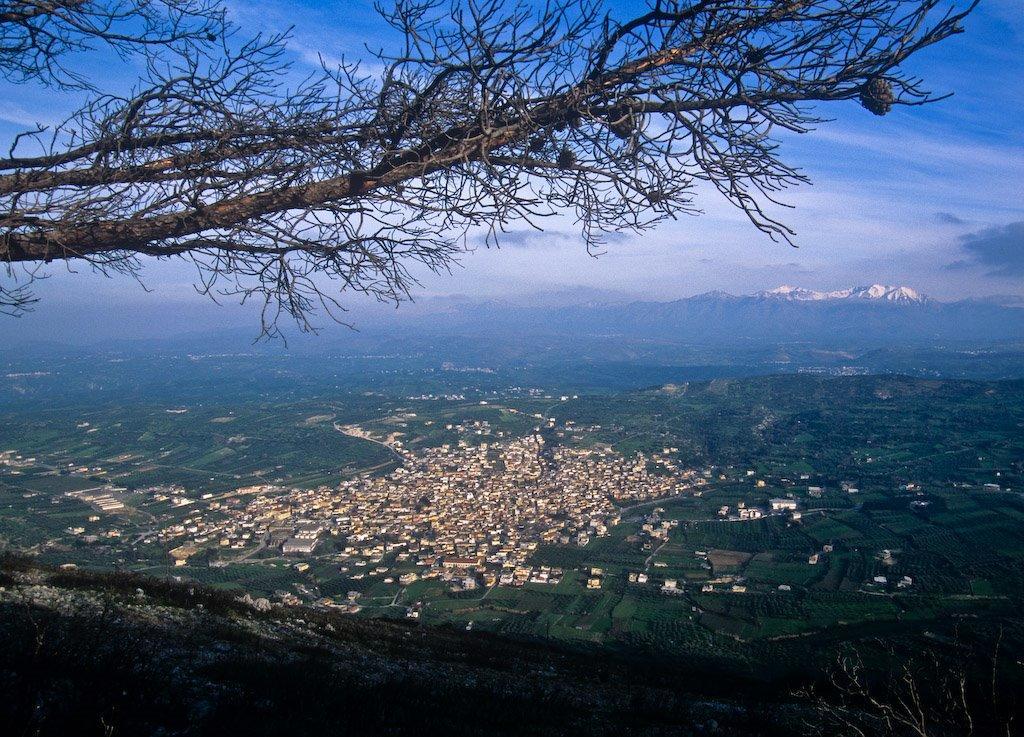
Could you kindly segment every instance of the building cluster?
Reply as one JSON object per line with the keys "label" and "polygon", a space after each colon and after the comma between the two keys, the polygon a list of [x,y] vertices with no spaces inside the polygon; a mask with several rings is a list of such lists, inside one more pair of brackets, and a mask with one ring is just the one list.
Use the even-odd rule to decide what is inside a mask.
{"label": "building cluster", "polygon": [[122,496],[126,489],[105,485],[100,487],[65,493],[67,497],[76,498],[108,514],[122,511],[126,508]]}
{"label": "building cluster", "polygon": [[30,468],[36,463],[36,457],[30,457],[26,458],[15,450],[4,450],[0,452],[0,465],[12,470],[16,475],[20,469]]}
{"label": "building cluster", "polygon": [[802,518],[802,514],[799,510],[799,503],[794,497],[770,498],[767,509],[756,505],[749,505],[744,501],[738,502],[735,513],[729,505],[722,505],[718,511],[718,516],[730,521],[740,521],[757,520],[772,515],[788,515],[792,521],[798,521]]}
{"label": "building cluster", "polygon": [[[329,539],[328,557],[354,580],[374,575],[408,584],[420,578],[439,577],[449,581],[453,589],[471,590],[479,585],[521,585],[528,582],[557,584],[564,574],[561,569],[527,563],[541,542],[585,546],[620,522],[621,507],[682,493],[705,481],[659,455],[627,458],[609,450],[552,446],[538,433],[500,442],[472,444],[464,440],[417,452],[401,450],[405,464],[386,476],[365,476],[333,486],[314,489],[245,489],[196,507],[187,518],[160,531],[163,542],[194,546],[214,545],[227,551],[261,546],[288,555],[315,555]],[[462,435],[473,436],[480,427],[467,423],[453,426]]]}

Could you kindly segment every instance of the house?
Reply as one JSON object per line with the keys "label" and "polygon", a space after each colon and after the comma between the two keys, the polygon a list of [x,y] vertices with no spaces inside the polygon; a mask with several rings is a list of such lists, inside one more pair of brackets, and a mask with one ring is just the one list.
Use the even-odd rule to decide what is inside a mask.
{"label": "house", "polygon": [[285,555],[308,555],[314,552],[319,543],[318,538],[303,538],[293,537],[285,541],[282,545],[282,553]]}
{"label": "house", "polygon": [[463,569],[476,567],[482,563],[479,557],[459,557],[451,556],[445,558],[442,564],[443,567],[449,569]]}
{"label": "house", "polygon": [[770,501],[772,511],[795,511],[797,508],[797,502],[795,499],[785,498],[772,498]]}
{"label": "house", "polygon": [[199,552],[199,548],[191,545],[182,545],[169,551],[170,556],[175,560],[175,565],[181,566],[185,564],[189,558]]}
{"label": "house", "polygon": [[662,593],[674,595],[678,595],[683,593],[683,589],[678,586],[678,581],[675,579],[666,579],[661,589]]}

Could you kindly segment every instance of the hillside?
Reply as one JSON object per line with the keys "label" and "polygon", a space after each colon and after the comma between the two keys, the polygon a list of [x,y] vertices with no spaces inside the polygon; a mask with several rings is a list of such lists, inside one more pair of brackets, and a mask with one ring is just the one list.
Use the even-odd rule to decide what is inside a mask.
{"label": "hillside", "polygon": [[168,734],[291,734],[603,735],[715,734],[724,735],[783,735],[808,708],[779,691],[739,678],[700,683],[684,667],[631,661],[611,654],[562,650],[486,635],[382,621],[366,621],[301,607],[262,607],[219,590],[123,574],[96,574],[40,568],[25,559],[4,558],[0,599],[0,685],[7,696],[0,707],[0,732],[11,735]]}

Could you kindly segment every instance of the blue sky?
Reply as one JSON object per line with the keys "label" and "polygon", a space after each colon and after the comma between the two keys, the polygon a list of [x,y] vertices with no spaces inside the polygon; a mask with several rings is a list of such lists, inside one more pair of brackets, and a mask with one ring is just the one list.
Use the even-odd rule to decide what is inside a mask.
{"label": "blue sky", "polygon": [[[786,200],[796,208],[783,216],[797,231],[798,248],[771,243],[716,195],[710,193],[699,202],[706,214],[665,225],[654,231],[614,241],[599,259],[588,256],[570,220],[549,220],[546,233],[515,238],[502,249],[475,248],[451,275],[424,275],[419,300],[448,296],[519,297],[538,291],[565,291],[579,294],[670,299],[716,289],[745,293],[788,283],[817,288],[833,288],[875,282],[908,284],[942,300],[989,294],[1024,294],[1024,59],[1024,14],[1019,0],[983,0],[961,35],[927,51],[907,67],[937,92],[955,91],[954,98],[923,108],[901,108],[880,119],[850,102],[821,110],[835,120],[809,135],[784,138],[784,157],[809,173],[814,185],[790,191]],[[117,310],[163,311],[169,304],[214,323],[256,318],[244,310],[207,305],[193,290],[190,270],[181,264],[149,262],[141,273],[148,292],[131,279],[102,277],[54,266],[38,291],[43,300],[36,313],[22,319],[18,331],[57,324],[61,315],[92,323]],[[366,57],[363,44],[386,45],[369,1],[323,2],[272,0],[231,0],[230,15],[246,32],[275,31],[294,25],[291,47],[298,70],[318,64],[318,54],[327,59]],[[51,90],[0,83],[0,135],[5,138],[35,121],[57,121],[74,101]],[[114,86],[130,83],[135,69],[105,57],[82,60]],[[619,1],[611,5],[625,14],[639,4]]]}

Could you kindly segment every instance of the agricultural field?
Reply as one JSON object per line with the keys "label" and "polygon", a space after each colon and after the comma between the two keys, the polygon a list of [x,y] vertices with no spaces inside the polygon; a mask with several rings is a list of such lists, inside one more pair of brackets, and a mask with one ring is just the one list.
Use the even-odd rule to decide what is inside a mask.
{"label": "agricultural field", "polygon": [[[770,663],[782,669],[811,656],[818,642],[929,631],[944,622],[997,622],[1019,610],[1024,592],[1024,383],[941,382],[893,377],[824,378],[799,376],[668,384],[643,390],[592,394],[514,387],[480,390],[468,384],[443,394],[409,394],[404,374],[393,385],[382,381],[374,391],[334,391],[298,397],[227,395],[190,402],[160,394],[143,403],[105,402],[58,408],[22,405],[0,412],[0,545],[32,552],[49,562],[102,568],[114,566],[183,578],[260,597],[349,606],[360,616],[417,618],[420,622],[670,657]],[[362,476],[388,476],[407,460],[432,448],[493,446],[528,436],[543,438],[546,455],[559,446],[611,454],[625,463],[644,457],[652,474],[670,463],[700,479],[683,493],[649,502],[618,504],[618,521],[583,544],[539,539],[528,560],[535,571],[558,571],[552,582],[481,583],[468,590],[385,547],[372,561],[345,551],[353,541],[329,534],[308,556],[285,556],[275,536],[236,551],[181,535],[168,542],[155,533],[204,511],[215,522],[256,495],[325,488]],[[176,566],[170,550],[176,546],[197,549]],[[796,508],[772,508],[780,498]]]}

